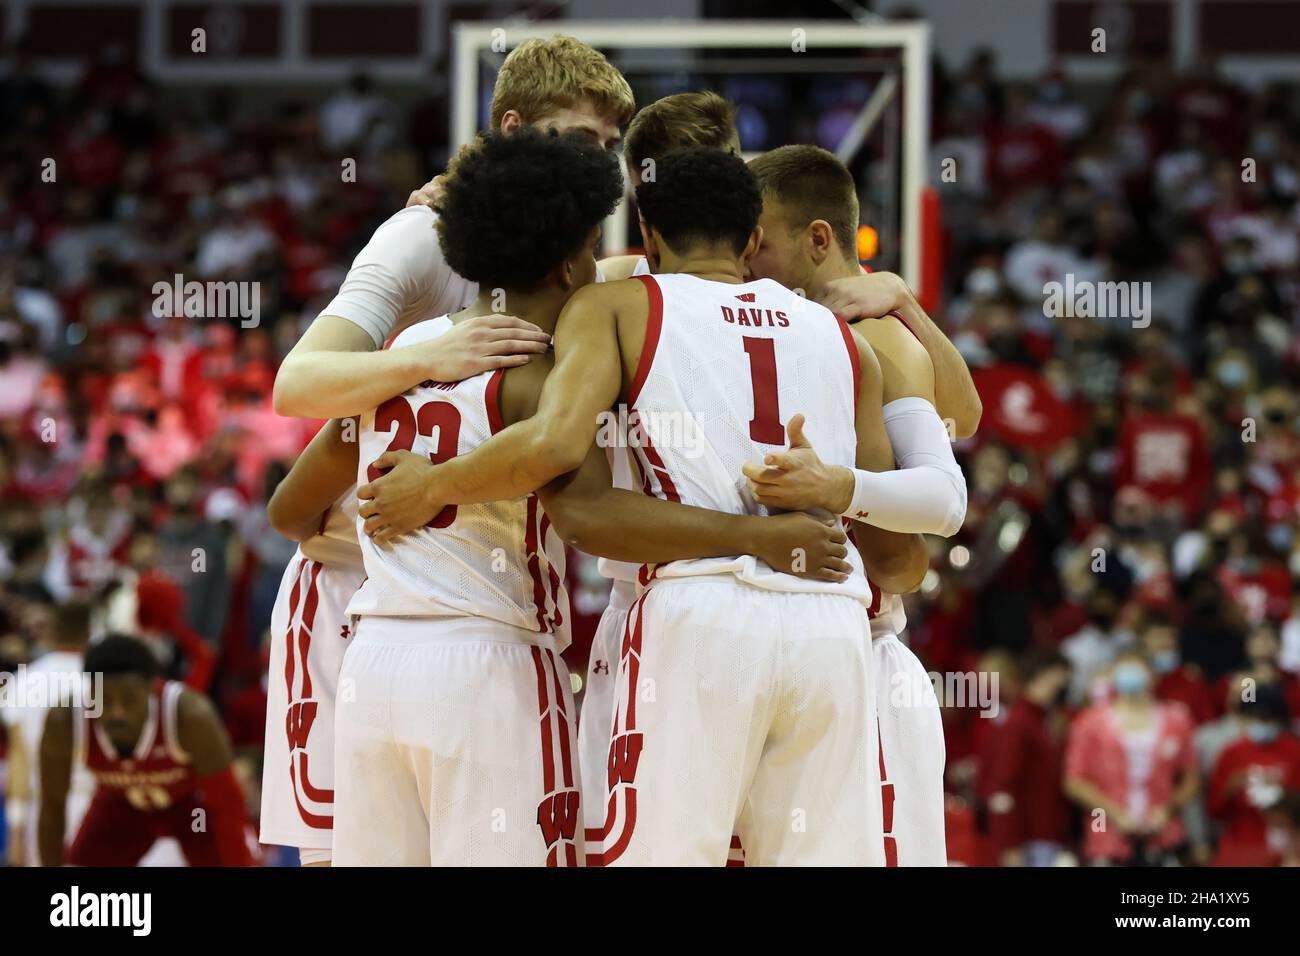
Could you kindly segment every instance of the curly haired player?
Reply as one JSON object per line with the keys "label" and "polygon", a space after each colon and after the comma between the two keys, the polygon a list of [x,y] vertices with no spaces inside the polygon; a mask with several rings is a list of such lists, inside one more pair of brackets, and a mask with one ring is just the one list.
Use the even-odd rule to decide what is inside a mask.
{"label": "curly haired player", "polygon": [[[744,283],[745,264],[761,240],[759,187],[741,159],[718,150],[697,148],[676,151],[658,162],[655,179],[637,188],[648,261],[655,274],[587,287],[570,299],[556,329],[556,364],[532,418],[506,430],[470,454],[431,466],[410,455],[385,459],[407,473],[394,485],[421,489],[401,510],[433,514],[446,502],[466,503],[529,493],[583,462],[604,410],[621,400],[637,418],[636,458],[645,495],[740,515],[755,512],[740,479],[742,465],[785,443],[782,410],[801,409],[840,463],[887,471],[894,461],[880,415],[881,375],[872,350],[831,313],[767,279]],[[617,687],[618,707],[609,756],[609,796],[605,826],[598,831],[603,863],[724,864],[736,824],[752,863],[884,863],[867,615],[872,596],[856,552],[846,581],[810,581],[737,553],[713,559],[649,562],[639,575],[644,591],[628,618]],[[655,424],[689,418],[704,437],[702,453],[689,453]],[[889,532],[865,528],[865,556],[897,553]],[[390,513],[377,508],[365,527],[382,543]],[[887,588],[900,582],[886,561],[873,571]],[[789,812],[799,806],[808,826],[791,833]],[[638,691],[647,681],[657,688],[655,701],[642,700]]]}
{"label": "curly haired player", "polygon": [[[810,575],[837,580],[845,551],[841,530],[804,515],[763,518],[692,509],[612,488],[603,450],[592,448],[576,473],[535,494],[444,510],[413,533],[387,543],[362,542],[367,579],[348,608],[359,623],[340,676],[355,692],[338,703],[334,849],[336,864],[576,865],[584,860],[569,678],[559,654],[568,640],[569,608],[563,584],[563,540],[599,554],[645,562],[707,557],[753,548],[777,562],[802,549]],[[396,344],[437,333],[437,324],[465,322],[501,303],[548,330],[571,295],[595,277],[594,249],[601,220],[622,192],[616,160],[590,144],[566,137],[523,131],[485,136],[456,157],[439,208],[439,228],[453,267],[482,286],[475,303],[457,315],[413,326]],[[362,476],[372,480],[397,453],[438,460],[469,452],[500,429],[533,415],[550,362],[544,359],[453,383],[423,382],[362,415],[356,443],[341,442],[342,424],[332,423],[296,464],[342,485]],[[338,489],[321,488],[324,500]]]}

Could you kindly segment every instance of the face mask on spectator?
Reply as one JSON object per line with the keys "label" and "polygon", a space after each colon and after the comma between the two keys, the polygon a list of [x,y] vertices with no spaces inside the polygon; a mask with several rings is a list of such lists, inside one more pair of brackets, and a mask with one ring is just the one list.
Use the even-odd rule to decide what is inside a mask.
{"label": "face mask on spectator", "polygon": [[1245,733],[1250,740],[1257,744],[1265,744],[1273,742],[1279,736],[1280,730],[1278,724],[1254,721],[1245,726]]}
{"label": "face mask on spectator", "polygon": [[1156,673],[1161,674],[1169,673],[1177,669],[1180,663],[1180,656],[1178,651],[1173,649],[1159,651],[1152,655],[1151,664]]}
{"label": "face mask on spectator", "polygon": [[1245,383],[1247,376],[1246,366],[1242,362],[1229,360],[1220,363],[1216,369],[1216,375],[1222,385],[1226,387],[1237,387]]}
{"label": "face mask on spectator", "polygon": [[1125,664],[1117,667],[1112,678],[1115,692],[1123,696],[1131,696],[1139,694],[1146,690],[1149,683],[1149,678],[1145,669],[1138,664]]}
{"label": "face mask on spectator", "polygon": [[1277,551],[1289,551],[1294,539],[1294,531],[1289,525],[1281,524],[1273,524],[1267,530],[1266,535],[1270,545]]}

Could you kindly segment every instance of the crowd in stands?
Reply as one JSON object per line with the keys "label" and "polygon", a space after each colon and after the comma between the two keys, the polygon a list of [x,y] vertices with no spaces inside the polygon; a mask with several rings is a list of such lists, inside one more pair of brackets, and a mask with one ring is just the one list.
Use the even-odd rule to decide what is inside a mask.
{"label": "crowd in stands", "polygon": [[[1159,63],[1133,65],[1117,80],[1082,88],[1058,70],[1029,85],[1003,80],[988,53],[961,65],[935,65],[932,177],[943,215],[944,290],[935,316],[967,356],[985,404],[979,435],[958,445],[970,489],[967,524],[955,539],[934,543],[932,575],[908,601],[910,642],[939,682],[947,731],[950,856],[967,864],[1133,863],[1300,864],[1300,309],[1300,121],[1293,87],[1233,84],[1207,63],[1180,75]],[[0,670],[11,670],[43,649],[56,603],[90,599],[103,629],[145,632],[217,701],[243,761],[253,808],[264,721],[265,630],[290,545],[269,529],[264,502],[317,424],[276,416],[269,397],[278,362],[337,288],[356,250],[446,156],[445,103],[426,99],[404,113],[361,76],[320,105],[224,91],[175,98],[120,58],[104,56],[73,87],[53,87],[19,50],[0,92],[0,490]],[[257,315],[193,316],[159,298],[176,279],[246,283],[257,292]],[[602,608],[604,585],[584,562],[574,575],[575,608],[589,626]],[[1123,308],[1051,296],[1055,283],[1068,290],[1122,282]],[[998,690],[990,707],[959,693],[992,677]]]}

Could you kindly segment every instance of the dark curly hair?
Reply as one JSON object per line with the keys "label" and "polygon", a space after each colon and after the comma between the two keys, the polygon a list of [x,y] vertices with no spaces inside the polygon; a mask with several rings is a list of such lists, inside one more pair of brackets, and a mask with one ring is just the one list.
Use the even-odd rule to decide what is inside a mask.
{"label": "dark curly hair", "polygon": [[762,209],[762,195],[757,181],[742,159],[718,148],[691,147],[673,151],[658,160],[652,181],[647,175],[635,191],[641,216],[676,251],[689,244],[727,242],[737,255],[743,251],[759,219]]}
{"label": "dark curly hair", "polygon": [[147,679],[152,679],[160,673],[158,661],[145,643],[134,636],[113,632],[90,646],[84,657],[83,667],[87,673],[111,676],[131,674]]}
{"label": "dark curly hair", "polygon": [[532,289],[557,265],[580,249],[594,228],[615,208],[623,193],[623,180],[616,156],[577,137],[525,127],[508,134],[497,131],[483,134],[461,150],[452,162],[436,207],[439,216],[437,228],[446,260],[458,274],[487,288]]}

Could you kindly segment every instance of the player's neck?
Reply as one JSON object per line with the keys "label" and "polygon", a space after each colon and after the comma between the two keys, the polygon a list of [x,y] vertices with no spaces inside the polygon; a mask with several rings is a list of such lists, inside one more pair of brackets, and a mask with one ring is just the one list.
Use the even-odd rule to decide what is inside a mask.
{"label": "player's neck", "polygon": [[457,323],[480,316],[494,314],[506,314],[532,323],[547,333],[553,333],[560,313],[569,295],[569,291],[549,288],[541,291],[522,292],[505,290],[482,290],[472,304],[462,311],[451,316],[452,322]]}
{"label": "player's neck", "polygon": [[807,290],[808,297],[815,300],[819,300],[826,284],[833,280],[844,278],[852,278],[863,274],[861,266],[858,262],[847,260],[835,251],[821,264],[814,276],[813,287]]}
{"label": "player's neck", "polygon": [[677,257],[665,254],[660,258],[659,273],[688,274],[705,280],[739,284],[744,282],[745,267],[743,263],[733,257],[706,255]]}

